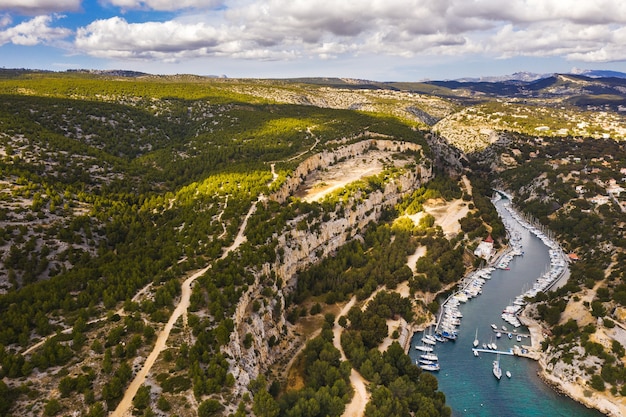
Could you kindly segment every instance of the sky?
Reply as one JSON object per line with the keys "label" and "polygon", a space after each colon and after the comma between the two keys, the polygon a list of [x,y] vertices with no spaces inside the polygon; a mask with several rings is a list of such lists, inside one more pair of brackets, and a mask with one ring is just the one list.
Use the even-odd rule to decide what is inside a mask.
{"label": "sky", "polygon": [[158,74],[224,75],[233,78],[339,77],[384,81],[417,81],[505,75],[523,71],[542,74],[571,72],[577,69],[600,69],[626,72],[626,2],[621,0],[52,0],[0,0],[0,67],[64,71],[68,69],[122,69]]}

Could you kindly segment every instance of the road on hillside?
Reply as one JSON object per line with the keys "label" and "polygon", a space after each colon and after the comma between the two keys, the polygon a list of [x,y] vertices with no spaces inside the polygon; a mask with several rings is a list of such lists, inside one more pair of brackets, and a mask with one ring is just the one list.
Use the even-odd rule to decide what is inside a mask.
{"label": "road on hillside", "polygon": [[[165,326],[158,336],[154,347],[140,370],[127,388],[121,401],[116,408],[110,415],[112,417],[125,417],[131,415],[132,405],[132,401],[138,390],[143,384],[147,376],[161,351],[165,349],[167,340],[174,325],[181,316],[186,316],[187,310],[189,306],[192,289],[192,285],[197,278],[205,274],[211,268],[211,264],[203,269],[195,273],[183,282],[180,300]],[[261,196],[258,201],[253,204],[250,209],[241,225],[237,235],[232,245],[224,251],[221,259],[223,259],[231,252],[239,247],[246,239],[244,232],[249,218],[255,212],[257,202],[263,200]]]}

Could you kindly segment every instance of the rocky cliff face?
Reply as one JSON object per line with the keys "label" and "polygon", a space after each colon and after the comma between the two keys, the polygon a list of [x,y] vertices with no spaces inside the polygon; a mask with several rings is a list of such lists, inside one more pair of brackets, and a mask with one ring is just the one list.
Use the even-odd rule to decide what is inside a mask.
{"label": "rocky cliff face", "polygon": [[466,156],[461,150],[453,145],[444,137],[437,134],[430,133],[426,135],[426,139],[435,157],[435,165],[440,169],[447,172],[453,176],[460,175],[465,167],[468,163]]}
{"label": "rocky cliff face", "polygon": [[[225,351],[229,358],[232,372],[236,379],[235,394],[246,392],[248,383],[266,370],[277,361],[294,353],[299,342],[283,315],[285,302],[284,296],[297,285],[297,271],[330,255],[348,241],[356,236],[369,222],[378,220],[384,208],[395,205],[401,198],[410,193],[430,179],[432,172],[423,165],[418,165],[387,184],[381,189],[366,195],[359,193],[328,221],[317,220],[308,230],[298,230],[296,225],[302,218],[293,219],[286,229],[276,236],[281,254],[273,265],[265,265],[262,271],[258,271],[256,281],[241,298],[234,318],[236,330],[232,333],[230,342]],[[332,152],[326,151],[309,158],[299,166],[281,189],[270,197],[282,203],[295,192],[305,177],[313,171],[333,164],[345,157],[355,157],[374,147],[380,150],[391,150],[395,152],[422,149],[419,145],[403,142],[371,139],[340,148]],[[272,274],[281,279],[271,283],[274,296],[270,298],[260,294],[269,283],[261,284],[261,277],[268,277]],[[241,341],[250,333],[253,339],[252,346],[246,349]],[[252,305],[256,299],[259,308],[254,312]],[[277,287],[276,282],[282,282],[282,287]],[[270,346],[270,339],[277,341]]]}
{"label": "rocky cliff face", "polygon": [[[263,287],[260,282],[260,277],[269,275],[269,265],[265,265],[263,269],[257,276],[255,282],[245,294],[241,297],[235,313],[235,331],[231,333],[230,343],[223,349],[229,358],[230,370],[236,381],[234,389],[236,396],[247,392],[247,385],[279,357],[286,345],[270,347],[269,343],[270,339],[279,340],[287,323],[282,312],[284,308],[284,296],[282,290],[276,290],[276,296],[267,303],[263,301],[260,292]],[[248,333],[252,335],[253,345],[249,348],[244,347],[243,340]],[[255,300],[259,301],[260,308],[256,311],[253,310],[252,304]],[[280,308],[275,308],[278,303]]]}
{"label": "rocky cliff face", "polygon": [[[367,139],[353,144],[341,147],[331,151],[323,151],[308,158],[304,161],[296,168],[291,176],[287,178],[282,187],[274,193],[270,198],[283,204],[301,185],[304,179],[308,175],[314,171],[325,168],[336,163],[343,158],[356,157],[365,153],[370,149],[374,148],[380,150],[387,151],[404,152],[408,150],[421,151],[422,147],[417,144],[408,142],[379,139]],[[430,176],[431,172],[424,167],[421,173],[425,176]]]}

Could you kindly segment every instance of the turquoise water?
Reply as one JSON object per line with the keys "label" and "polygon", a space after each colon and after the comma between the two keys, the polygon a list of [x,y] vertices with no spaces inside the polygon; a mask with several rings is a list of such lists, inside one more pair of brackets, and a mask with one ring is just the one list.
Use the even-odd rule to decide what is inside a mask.
{"label": "turquoise water", "polygon": [[[526,337],[520,342],[508,339],[504,333],[498,340],[489,324],[495,323],[499,328],[504,324],[510,331],[513,327],[500,318],[502,311],[518,295],[523,293],[549,266],[548,249],[542,241],[519,225],[506,213],[510,224],[521,232],[524,255],[513,259],[508,270],[494,270],[491,279],[484,284],[482,294],[459,307],[463,315],[456,342],[438,343],[436,347],[441,370],[435,374],[439,381],[439,389],[445,393],[447,404],[453,409],[453,416],[482,416],[486,417],[531,416],[596,417],[604,415],[589,409],[566,396],[559,394],[537,377],[538,366],[535,361],[520,357],[500,355],[500,365],[504,373],[508,370],[513,376],[509,379],[504,374],[499,382],[492,374],[492,363],[496,358],[496,354],[482,353],[476,358],[471,351],[476,329],[480,343],[496,342],[500,351],[507,351],[515,344],[528,344]],[[411,346],[421,344],[422,333],[416,333]],[[418,351],[411,347],[410,356],[415,360],[418,356]],[[527,329],[521,327],[515,330],[520,333],[528,333]]]}

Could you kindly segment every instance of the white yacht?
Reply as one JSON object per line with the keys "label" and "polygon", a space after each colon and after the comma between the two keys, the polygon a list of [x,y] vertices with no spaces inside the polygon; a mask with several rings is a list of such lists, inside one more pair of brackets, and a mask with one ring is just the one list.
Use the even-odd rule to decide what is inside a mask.
{"label": "white yacht", "polygon": [[436,339],[435,341],[433,337],[432,339],[428,337],[427,337],[428,335],[426,336],[422,338],[422,342],[429,345],[436,345]]}
{"label": "white yacht", "polygon": [[431,371],[435,372],[440,370],[440,367],[438,363],[433,363],[435,364],[419,364],[419,366],[422,370]]}
{"label": "white yacht", "polygon": [[433,348],[429,346],[423,345],[420,346],[418,345],[414,347],[417,348],[415,349],[425,352],[432,352],[433,350]]}
{"label": "white yacht", "polygon": [[499,380],[501,379],[502,375],[502,369],[500,368],[499,359],[499,354],[497,354],[497,358],[493,363],[493,373],[495,377]]}

